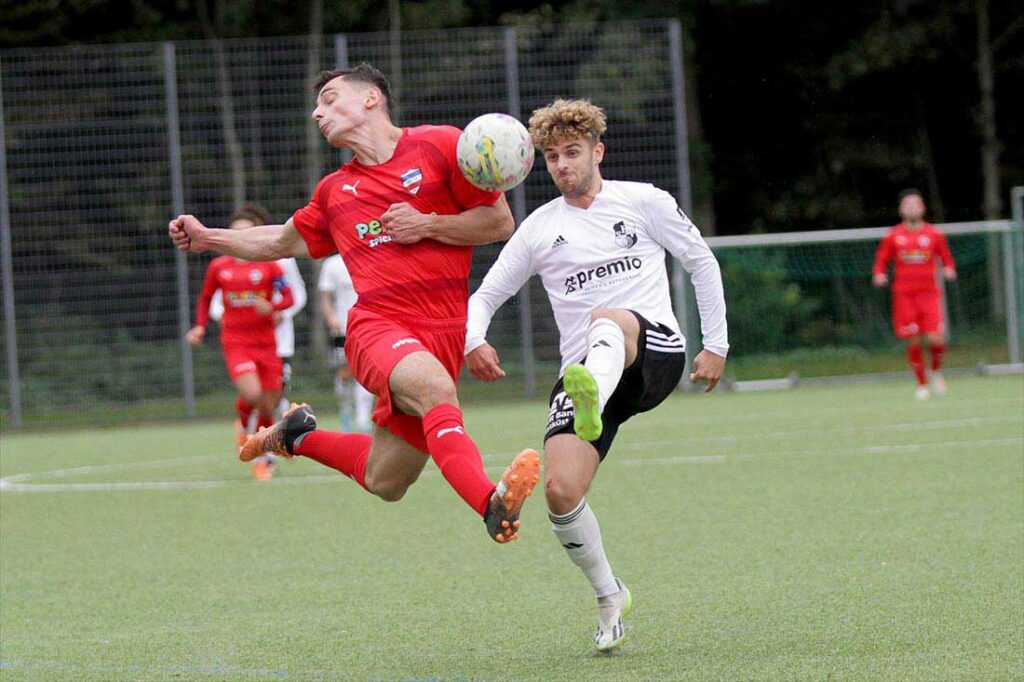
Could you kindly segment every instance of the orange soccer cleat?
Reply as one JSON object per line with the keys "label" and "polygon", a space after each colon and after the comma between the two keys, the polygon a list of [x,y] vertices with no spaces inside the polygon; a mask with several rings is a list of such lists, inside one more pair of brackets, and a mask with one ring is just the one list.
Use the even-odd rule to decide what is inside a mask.
{"label": "orange soccer cleat", "polygon": [[276,466],[273,462],[266,458],[262,458],[253,462],[252,467],[252,472],[255,479],[259,481],[271,481],[276,467]]}
{"label": "orange soccer cleat", "polygon": [[292,403],[291,407],[285,412],[281,420],[269,428],[262,428],[257,433],[250,435],[239,451],[239,459],[244,462],[249,462],[266,453],[270,453],[286,458],[292,458],[290,447],[297,437],[316,429],[317,423],[316,418],[308,404],[300,404]]}
{"label": "orange soccer cleat", "polygon": [[518,454],[503,474],[491,498],[484,520],[490,537],[501,544],[518,539],[519,517],[522,506],[527,498],[531,495],[540,477],[540,457],[534,449],[525,449]]}

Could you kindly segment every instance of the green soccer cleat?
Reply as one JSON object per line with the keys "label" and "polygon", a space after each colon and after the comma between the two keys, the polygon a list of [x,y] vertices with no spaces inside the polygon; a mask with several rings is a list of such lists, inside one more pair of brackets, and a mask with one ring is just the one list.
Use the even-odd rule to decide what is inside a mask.
{"label": "green soccer cleat", "polygon": [[591,442],[598,440],[603,430],[603,426],[598,405],[598,389],[595,379],[586,367],[580,364],[574,364],[567,368],[563,378],[563,384],[566,393],[572,400],[574,408],[574,426],[576,434],[584,441]]}

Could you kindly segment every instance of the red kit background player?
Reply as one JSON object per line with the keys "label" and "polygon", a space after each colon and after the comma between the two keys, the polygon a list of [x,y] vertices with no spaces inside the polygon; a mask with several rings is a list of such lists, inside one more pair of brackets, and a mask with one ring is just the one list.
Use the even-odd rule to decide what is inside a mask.
{"label": "red kit background player", "polygon": [[497,486],[485,474],[480,453],[464,426],[455,386],[463,360],[471,246],[506,239],[515,225],[503,194],[482,191],[469,184],[459,171],[455,151],[460,130],[449,126],[396,127],[390,120],[390,86],[381,72],[366,64],[322,73],[315,85],[317,104],[312,115],[330,145],[352,149],[354,160],[320,182],[310,203],[284,224],[247,229],[244,239],[230,230],[209,230],[192,216],[180,216],[169,223],[169,234],[180,250],[214,250],[253,260],[269,260],[289,256],[322,257],[338,251],[351,275],[359,297],[348,318],[346,352],[354,378],[377,396],[373,435],[341,434],[316,429],[316,419],[307,405],[295,406],[279,424],[250,438],[240,455],[245,460],[264,451],[307,456],[349,476],[370,492],[390,502],[401,498],[431,457],[449,484],[485,521],[489,535],[500,543],[516,538],[520,508],[539,478],[539,456],[525,449],[513,461]]}
{"label": "red kit background player", "polygon": [[904,221],[892,228],[879,245],[873,269],[873,284],[879,288],[889,284],[888,269],[890,261],[894,264],[892,283],[892,317],[896,336],[907,341],[907,356],[918,382],[917,398],[922,399],[929,397],[928,380],[925,369],[922,338],[927,342],[931,356],[932,388],[940,395],[946,392],[945,382],[940,372],[945,348],[945,326],[936,269],[936,259],[941,260],[944,280],[951,281],[956,278],[955,264],[944,236],[932,225],[923,220],[926,209],[922,195],[917,189],[908,189],[900,194],[899,212]]}
{"label": "red kit background player", "polygon": [[[293,297],[280,265],[275,262],[253,262],[229,256],[221,256],[213,260],[208,267],[196,307],[196,324],[187,334],[187,341],[194,346],[202,344],[210,318],[210,304],[217,289],[223,292],[224,312],[221,322],[221,342],[228,373],[239,394],[236,404],[238,419],[236,426],[240,448],[247,436],[245,428],[254,409],[258,411],[258,426],[270,427],[281,394],[282,382],[282,363],[276,349],[274,313],[292,306]],[[230,219],[229,230],[246,230],[261,222],[256,207],[247,204],[236,211]],[[270,477],[269,462],[260,458],[254,466],[254,474],[259,478]],[[275,300],[275,292],[280,294]]]}

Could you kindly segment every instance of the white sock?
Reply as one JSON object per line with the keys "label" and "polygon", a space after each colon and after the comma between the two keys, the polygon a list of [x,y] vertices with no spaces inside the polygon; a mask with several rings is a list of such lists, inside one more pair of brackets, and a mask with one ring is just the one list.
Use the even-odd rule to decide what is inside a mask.
{"label": "white sock", "polygon": [[341,379],[336,377],[334,385],[335,390],[335,394],[338,400],[339,410],[342,415],[351,414],[352,410],[352,397],[351,384],[356,383]]}
{"label": "white sock", "polygon": [[375,396],[363,387],[358,382],[352,381],[353,387],[356,419],[357,425],[361,426],[369,424],[372,412],[375,405]]}
{"label": "white sock", "polygon": [[599,318],[591,323],[587,332],[588,353],[584,365],[593,376],[598,386],[599,410],[602,414],[608,400],[614,392],[624,371],[625,353],[624,333],[616,322],[606,318]]}
{"label": "white sock", "polygon": [[549,517],[552,522],[552,528],[558,540],[566,550],[571,561],[581,569],[591,584],[598,598],[605,597],[620,591],[604,551],[598,520],[584,498],[575,509],[563,516],[558,516],[549,511]]}

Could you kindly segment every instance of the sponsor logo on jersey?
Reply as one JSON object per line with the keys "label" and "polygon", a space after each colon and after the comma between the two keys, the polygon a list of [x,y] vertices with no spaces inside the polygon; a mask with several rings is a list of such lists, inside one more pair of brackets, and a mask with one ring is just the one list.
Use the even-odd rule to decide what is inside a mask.
{"label": "sponsor logo on jersey", "polygon": [[928,251],[924,251],[915,249],[907,249],[899,252],[899,258],[901,262],[909,264],[921,264],[929,262],[931,259],[931,255]]}
{"label": "sponsor logo on jersey", "polygon": [[367,223],[357,223],[354,227],[360,240],[366,240],[369,236],[368,246],[372,248],[393,241],[393,239],[390,235],[384,234],[384,228],[382,224],[379,220],[372,220]]}
{"label": "sponsor logo on jersey", "polygon": [[342,191],[349,191],[356,197],[358,197],[358,189],[357,191],[358,184],[362,181],[357,179],[356,182],[352,184],[343,184]]}
{"label": "sponsor logo on jersey", "polygon": [[551,246],[552,249],[567,245],[568,241],[561,235],[559,235],[554,241]]}
{"label": "sponsor logo on jersey", "polygon": [[420,168],[414,168],[403,172],[400,176],[404,187],[411,193],[415,195],[418,191],[423,178],[422,172]]}
{"label": "sponsor logo on jersey", "polygon": [[626,256],[596,267],[582,270],[565,278],[566,294],[598,288],[625,279],[631,279],[639,276],[639,271],[642,267],[643,261],[640,257],[632,256]]}
{"label": "sponsor logo on jersey", "polygon": [[257,300],[266,298],[263,292],[243,291],[229,291],[225,293],[225,305],[232,307],[250,307],[255,305]]}
{"label": "sponsor logo on jersey", "polygon": [[619,221],[613,225],[613,229],[615,236],[615,242],[619,247],[628,249],[635,245],[638,239],[636,233],[636,225],[623,221]]}

